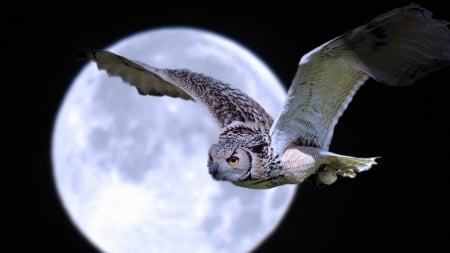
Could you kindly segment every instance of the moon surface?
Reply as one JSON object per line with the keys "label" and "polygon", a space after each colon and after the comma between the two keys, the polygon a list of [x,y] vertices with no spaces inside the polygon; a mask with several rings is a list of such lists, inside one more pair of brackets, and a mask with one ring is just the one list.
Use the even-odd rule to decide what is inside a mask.
{"label": "moon surface", "polygon": [[[54,127],[52,141],[52,157],[55,181],[60,198],[73,223],[99,250],[109,252],[248,252],[257,247],[277,226],[287,211],[297,189],[294,184],[267,190],[252,190],[213,180],[208,173],[206,165],[208,147],[217,141],[219,130],[205,108],[194,102],[165,97],[140,96],[135,89],[116,77],[108,77],[106,73],[97,69],[94,63],[89,62],[74,80],[59,110]],[[273,73],[252,53],[232,40],[207,31],[189,28],[173,27],[152,30],[132,35],[111,46],[108,50],[157,67],[178,68],[188,68],[230,83],[246,92],[262,105],[272,116],[276,117],[286,97],[283,87]]]}

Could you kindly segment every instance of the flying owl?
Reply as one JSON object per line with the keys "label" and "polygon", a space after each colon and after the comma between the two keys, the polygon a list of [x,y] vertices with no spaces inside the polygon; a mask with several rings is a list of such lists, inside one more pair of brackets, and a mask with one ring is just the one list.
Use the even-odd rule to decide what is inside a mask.
{"label": "flying owl", "polygon": [[378,82],[393,86],[404,86],[412,84],[415,80],[450,64],[450,32],[447,21],[433,19],[431,12],[415,4],[392,10],[375,18],[366,24],[358,27],[319,46],[303,56],[288,91],[288,98],[275,121],[257,102],[234,86],[208,76],[185,69],[166,69],[154,67],[104,50],[83,50],[83,56],[96,62],[99,69],[104,69],[109,75],[120,77],[123,81],[136,87],[139,95],[166,96],[195,101],[206,107],[220,129],[218,141],[209,148],[207,165],[209,173],[216,180],[228,181],[238,186],[257,189],[265,189],[287,184],[298,184],[309,178],[315,178],[319,183],[328,185],[334,183],[338,176],[353,177],[358,173],[370,169],[376,162],[377,157],[363,158],[337,154],[328,150],[335,126],[355,94],[368,78],[372,78]]}

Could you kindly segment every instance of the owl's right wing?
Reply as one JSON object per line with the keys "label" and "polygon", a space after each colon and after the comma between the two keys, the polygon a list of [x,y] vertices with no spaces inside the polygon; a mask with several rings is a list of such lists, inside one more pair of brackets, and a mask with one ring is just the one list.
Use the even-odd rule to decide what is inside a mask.
{"label": "owl's right wing", "polygon": [[238,89],[234,88],[227,84],[202,74],[185,69],[162,69],[150,66],[138,61],[132,60],[105,50],[86,50],[82,52],[81,58],[88,58],[96,62],[98,68],[106,71],[109,75],[119,77],[125,82],[135,87],[141,95],[166,96],[191,100],[198,102],[206,107],[216,122],[221,128],[235,121],[260,124],[268,130],[272,124],[273,120],[260,105],[251,98]]}
{"label": "owl's right wing", "polygon": [[335,126],[360,86],[370,77],[382,83],[394,86],[404,86],[412,83],[417,79],[450,63],[450,31],[447,26],[449,22],[433,19],[429,11],[416,5],[410,5],[405,7],[395,9],[377,17],[368,23],[350,31],[318,47],[302,57],[296,73],[288,92],[288,99],[271,130],[272,142],[272,147],[277,154],[282,154],[286,148],[292,145],[317,147],[323,150],[328,150]]}

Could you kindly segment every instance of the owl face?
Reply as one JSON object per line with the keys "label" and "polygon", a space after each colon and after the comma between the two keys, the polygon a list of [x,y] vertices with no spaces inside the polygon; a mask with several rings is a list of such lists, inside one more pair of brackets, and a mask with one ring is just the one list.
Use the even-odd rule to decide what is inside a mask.
{"label": "owl face", "polygon": [[251,153],[247,150],[236,145],[227,145],[215,144],[210,147],[209,153],[208,166],[209,172],[214,179],[235,182],[246,180],[250,177],[250,173],[252,166],[252,157]]}

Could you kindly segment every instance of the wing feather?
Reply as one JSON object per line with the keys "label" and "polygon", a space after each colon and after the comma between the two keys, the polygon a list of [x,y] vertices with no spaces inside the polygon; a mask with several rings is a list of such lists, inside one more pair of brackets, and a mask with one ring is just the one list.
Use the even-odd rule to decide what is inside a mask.
{"label": "wing feather", "polygon": [[135,60],[131,60],[119,55],[103,50],[86,50],[82,53],[88,58],[96,62],[98,69],[107,71],[108,75],[120,77],[124,82],[136,87],[137,91],[142,95],[164,96],[164,95],[176,98],[180,98],[188,100],[194,100],[191,96],[182,89],[167,81],[162,77],[163,71],[159,69],[149,66],[146,64]]}
{"label": "wing feather", "polygon": [[335,126],[360,86],[370,77],[382,83],[394,86],[402,86],[412,84],[416,79],[450,64],[450,31],[447,26],[449,22],[433,19],[429,11],[413,4],[402,8],[395,9],[377,17],[368,23],[344,34],[318,47],[302,57],[297,71],[288,92],[288,99],[271,130],[272,141],[271,145],[278,154],[282,154],[287,147],[291,145],[312,146],[328,150]]}
{"label": "wing feather", "polygon": [[165,96],[193,100],[207,107],[212,116],[215,120],[219,127],[223,127],[235,121],[256,123],[267,129],[269,129],[273,122],[272,118],[258,103],[238,89],[231,87],[230,85],[205,75],[184,69],[162,69],[153,67],[137,61],[131,60],[119,55],[103,50],[85,50],[84,56],[96,62],[98,68],[106,71],[109,75],[120,77],[123,81],[136,87],[140,95]]}

